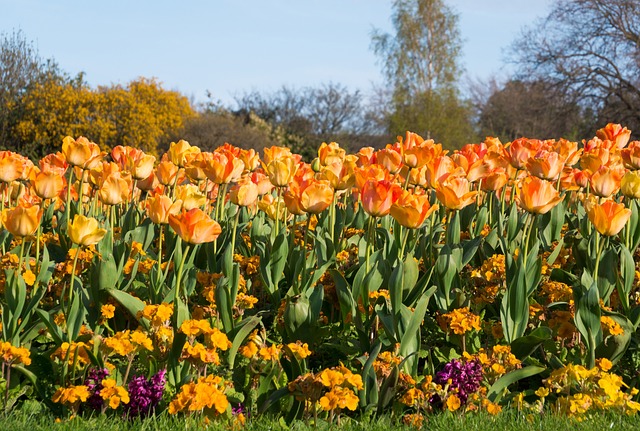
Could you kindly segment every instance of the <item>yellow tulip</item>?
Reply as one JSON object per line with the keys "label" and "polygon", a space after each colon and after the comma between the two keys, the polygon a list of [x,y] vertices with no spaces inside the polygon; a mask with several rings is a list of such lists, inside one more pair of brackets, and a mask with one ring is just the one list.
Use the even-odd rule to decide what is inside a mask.
{"label": "yellow tulip", "polygon": [[596,203],[592,201],[587,201],[585,205],[588,217],[598,232],[603,235],[608,236],[613,236],[618,234],[626,224],[630,217],[632,212],[621,203],[617,203],[611,200],[608,200],[601,204]]}
{"label": "yellow tulip", "polygon": [[67,232],[72,242],[78,245],[93,245],[97,243],[106,235],[107,231],[99,227],[99,223],[95,218],[91,218],[78,214],[74,216],[73,221],[68,225]]}

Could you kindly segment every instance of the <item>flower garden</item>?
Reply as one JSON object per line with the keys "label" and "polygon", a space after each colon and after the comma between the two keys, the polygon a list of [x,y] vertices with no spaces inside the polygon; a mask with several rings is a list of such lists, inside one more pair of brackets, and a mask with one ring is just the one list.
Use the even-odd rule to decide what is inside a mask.
{"label": "flower garden", "polygon": [[631,131],[611,123],[584,141],[520,139],[504,144],[494,138],[451,152],[410,132],[382,150],[364,148],[350,155],[336,143],[322,144],[310,165],[286,148],[270,147],[259,153],[227,144],[209,153],[180,140],[159,158],[134,148],[117,146],[108,153],[86,138],[64,138],[61,151],[34,162],[16,153],[0,150],[0,254],[1,355],[0,406],[6,415],[28,401],[38,403],[60,419],[109,415],[133,419],[165,415],[190,417],[218,426],[237,427],[264,414],[312,424],[334,424],[371,415],[390,415],[400,423],[420,427],[438,413],[500,415],[505,410],[582,419],[600,411],[634,415],[639,411],[639,375],[640,273],[637,269],[640,223],[640,141],[630,141]]}

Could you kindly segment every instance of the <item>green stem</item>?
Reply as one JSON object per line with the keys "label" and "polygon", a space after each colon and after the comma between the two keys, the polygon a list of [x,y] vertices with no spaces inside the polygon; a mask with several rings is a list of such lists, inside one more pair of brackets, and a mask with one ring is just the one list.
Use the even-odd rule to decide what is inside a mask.
{"label": "green stem", "polygon": [[[407,228],[406,227],[405,232],[401,232],[402,239],[401,248],[399,256],[402,261],[404,257],[404,252],[408,238],[409,235],[411,231],[411,229]],[[400,228],[402,229],[401,225]]]}
{"label": "green stem", "polygon": [[154,292],[156,298],[160,289],[160,285],[162,276],[162,268],[163,236],[163,226],[161,223],[159,229],[158,250],[157,257],[158,263],[157,285],[158,291]]}
{"label": "green stem", "polygon": [[81,172],[80,185],[79,195],[78,206],[78,214],[82,215],[83,213],[83,194],[85,171],[83,168]]}
{"label": "green stem", "polygon": [[[71,304],[73,295],[75,276],[78,258],[80,251],[80,247],[78,244],[74,258],[71,275],[69,294],[69,299],[68,304]],[[69,315],[69,310],[67,310],[63,306],[63,311],[66,321]],[[61,296],[61,301],[64,301],[64,289]]]}
{"label": "green stem", "polygon": [[67,231],[68,229],[69,222],[70,216],[71,192],[72,182],[73,168],[71,165],[69,168],[69,176],[67,186],[67,196],[65,208],[66,221]]}
{"label": "green stem", "polygon": [[187,245],[182,256],[181,262],[177,273],[176,274],[175,295],[175,299],[174,303],[176,307],[177,306],[177,302],[181,288],[180,284],[181,282],[182,275],[184,264],[186,260],[190,247],[189,243]]}
{"label": "green stem", "polygon": [[231,246],[232,255],[232,257],[235,251],[235,245],[236,241],[237,227],[239,222],[239,218],[241,210],[241,206],[238,206],[234,221]]}

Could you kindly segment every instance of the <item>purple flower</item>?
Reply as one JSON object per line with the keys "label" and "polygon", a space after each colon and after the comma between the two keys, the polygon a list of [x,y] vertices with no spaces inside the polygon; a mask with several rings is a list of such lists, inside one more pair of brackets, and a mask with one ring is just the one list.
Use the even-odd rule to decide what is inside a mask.
{"label": "purple flower", "polygon": [[[474,360],[467,362],[463,362],[457,359],[453,359],[445,365],[441,371],[437,372],[434,378],[434,382],[443,386],[449,384],[448,391],[456,393],[462,403],[466,403],[469,395],[475,392],[479,389],[482,379],[482,367],[478,360]],[[430,401],[434,406],[441,403],[440,396],[434,396]]]}
{"label": "purple flower", "polygon": [[125,415],[129,417],[144,417],[150,414],[158,404],[162,398],[166,379],[166,370],[162,369],[148,380],[142,376],[134,376],[130,381],[128,385],[128,389],[130,401],[125,407]]}
{"label": "purple flower", "polygon": [[91,395],[87,398],[87,404],[94,410],[100,411],[103,405],[104,401],[100,394],[103,387],[102,382],[109,374],[109,370],[106,368],[100,369],[96,368],[92,368],[89,372],[85,380],[84,385],[86,385]]}

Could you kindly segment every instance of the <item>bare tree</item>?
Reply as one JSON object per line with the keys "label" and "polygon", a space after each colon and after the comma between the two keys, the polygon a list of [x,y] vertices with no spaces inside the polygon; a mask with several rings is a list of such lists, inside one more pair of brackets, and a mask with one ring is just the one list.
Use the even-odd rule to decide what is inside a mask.
{"label": "bare tree", "polygon": [[512,58],[520,67],[518,77],[522,79],[546,79],[553,83],[557,91],[573,97],[584,107],[589,106],[601,112],[598,122],[614,121],[628,124],[632,127],[640,127],[640,3],[636,0],[560,0],[554,3],[548,17],[525,31],[512,47]]}

